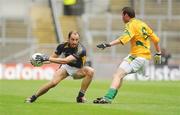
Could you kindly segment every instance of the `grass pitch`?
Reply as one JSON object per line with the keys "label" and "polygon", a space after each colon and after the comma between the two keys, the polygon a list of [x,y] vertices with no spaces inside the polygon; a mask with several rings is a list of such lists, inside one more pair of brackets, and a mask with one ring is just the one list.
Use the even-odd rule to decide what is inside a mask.
{"label": "grass pitch", "polygon": [[119,114],[126,115],[180,115],[180,81],[167,82],[163,81],[159,82],[155,81],[154,82],[150,81],[146,82],[138,81],[125,81],[122,88],[120,89],[116,98],[112,104],[100,105],[93,104],[92,101],[94,99],[105,94],[109,87],[111,81],[93,81],[86,95],[88,102],[84,104],[76,104],[75,99],[79,90],[80,84],[81,81],[71,80],[65,80],[56,87],[52,89],[46,94],[41,97],[34,103],[30,104],[24,103],[24,99],[29,96],[33,94],[41,85],[48,81],[26,81],[20,80],[14,81],[0,80],[0,115],[121,115]]}

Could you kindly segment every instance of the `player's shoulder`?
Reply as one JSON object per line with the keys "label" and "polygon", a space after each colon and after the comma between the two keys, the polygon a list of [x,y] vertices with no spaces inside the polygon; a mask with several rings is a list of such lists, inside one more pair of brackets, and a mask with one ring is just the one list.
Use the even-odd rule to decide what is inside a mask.
{"label": "player's shoulder", "polygon": [[144,20],[139,19],[135,19],[135,21],[131,24],[136,27],[137,26],[143,27],[142,26],[147,28],[151,28],[150,27]]}
{"label": "player's shoulder", "polygon": [[137,18],[137,23],[140,23],[138,24],[143,25],[148,26],[148,25],[144,20],[138,19]]}
{"label": "player's shoulder", "polygon": [[66,47],[68,47],[68,42],[61,42],[63,43],[59,43],[57,47],[62,49]]}
{"label": "player's shoulder", "polygon": [[128,29],[130,29],[135,26],[139,23],[139,20],[135,18],[132,18],[129,22],[125,24],[125,27]]}
{"label": "player's shoulder", "polygon": [[152,29],[151,25],[150,25],[146,22],[142,20],[138,20],[142,23],[140,24],[147,29],[152,30]]}
{"label": "player's shoulder", "polygon": [[61,42],[63,43],[59,43],[58,46],[64,46],[68,45],[68,42]]}
{"label": "player's shoulder", "polygon": [[140,19],[135,18],[137,19],[133,19],[132,23],[130,24],[133,25],[141,25],[146,23],[142,20]]}
{"label": "player's shoulder", "polygon": [[81,48],[85,48],[85,46],[81,43],[80,42],[78,46]]}
{"label": "player's shoulder", "polygon": [[78,52],[86,52],[86,49],[84,45],[80,43],[79,42],[78,48]]}

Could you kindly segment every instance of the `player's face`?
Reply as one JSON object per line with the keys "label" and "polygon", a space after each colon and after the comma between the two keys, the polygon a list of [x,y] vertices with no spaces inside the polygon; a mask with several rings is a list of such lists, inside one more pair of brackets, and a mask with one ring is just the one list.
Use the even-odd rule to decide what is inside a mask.
{"label": "player's face", "polygon": [[122,19],[124,23],[126,23],[130,20],[128,20],[128,15],[126,13],[125,16],[122,12]]}
{"label": "player's face", "polygon": [[71,48],[76,48],[78,46],[79,40],[79,34],[76,33],[72,33],[69,39],[69,43]]}

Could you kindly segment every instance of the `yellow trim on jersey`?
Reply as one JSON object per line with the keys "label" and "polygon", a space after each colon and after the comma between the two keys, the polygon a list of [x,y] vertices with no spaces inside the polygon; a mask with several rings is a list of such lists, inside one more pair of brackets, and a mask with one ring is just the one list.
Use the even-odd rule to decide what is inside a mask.
{"label": "yellow trim on jersey", "polygon": [[84,56],[83,55],[82,60],[83,65],[85,65],[86,61],[86,56]]}

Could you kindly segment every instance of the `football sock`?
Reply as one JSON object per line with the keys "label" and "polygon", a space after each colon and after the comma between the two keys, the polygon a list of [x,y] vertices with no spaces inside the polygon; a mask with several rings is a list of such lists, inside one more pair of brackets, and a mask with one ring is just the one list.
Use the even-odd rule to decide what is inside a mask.
{"label": "football sock", "polygon": [[34,95],[33,94],[30,98],[30,101],[29,99],[26,101],[32,103],[33,102],[38,98]]}
{"label": "football sock", "polygon": [[37,99],[37,96],[36,95],[32,95],[32,99],[35,100]]}
{"label": "football sock", "polygon": [[117,94],[118,90],[113,88],[110,88],[107,93],[104,97],[110,100],[114,99]]}
{"label": "football sock", "polygon": [[84,97],[84,95],[85,95],[83,91],[79,91],[78,96],[79,97]]}

